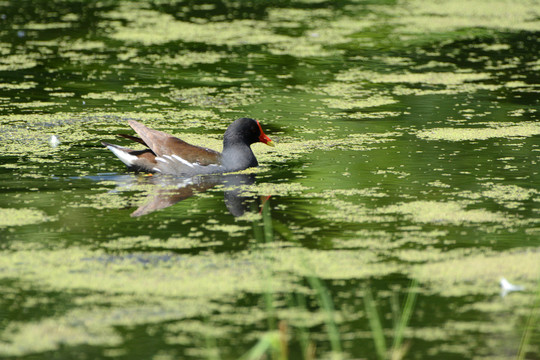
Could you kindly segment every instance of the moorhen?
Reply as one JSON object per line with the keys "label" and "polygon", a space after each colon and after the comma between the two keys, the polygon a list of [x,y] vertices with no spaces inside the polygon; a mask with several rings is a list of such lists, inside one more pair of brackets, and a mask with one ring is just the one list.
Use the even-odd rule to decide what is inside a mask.
{"label": "moorhen", "polygon": [[258,162],[250,147],[252,143],[261,142],[274,147],[273,141],[263,132],[259,121],[249,118],[239,118],[228,127],[224,134],[222,154],[210,149],[189,144],[182,140],[166,133],[151,129],[136,121],[130,119],[128,123],[141,138],[124,134],[118,135],[146,145],[149,149],[135,150],[105,142],[101,142],[132,170],[183,176],[191,176],[202,174],[220,173],[238,171],[257,166]]}

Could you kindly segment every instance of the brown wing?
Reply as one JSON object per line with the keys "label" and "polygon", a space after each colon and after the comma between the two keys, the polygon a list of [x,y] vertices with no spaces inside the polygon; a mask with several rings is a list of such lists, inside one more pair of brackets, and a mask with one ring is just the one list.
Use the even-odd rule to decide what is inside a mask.
{"label": "brown wing", "polygon": [[142,139],[135,136],[130,135],[126,134],[117,134],[118,136],[126,138],[139,143],[143,145],[148,147],[148,146]]}
{"label": "brown wing", "polygon": [[128,123],[142,139],[142,140],[157,156],[172,155],[176,155],[189,162],[204,165],[219,164],[220,162],[221,154],[220,153],[210,149],[192,145],[180,139],[166,133],[156,130],[151,129],[138,122],[133,120],[129,120]]}

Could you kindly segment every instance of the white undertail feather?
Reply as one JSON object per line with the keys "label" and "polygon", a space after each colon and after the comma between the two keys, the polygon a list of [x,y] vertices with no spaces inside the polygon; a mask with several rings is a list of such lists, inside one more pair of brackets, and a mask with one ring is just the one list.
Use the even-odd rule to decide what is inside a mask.
{"label": "white undertail feather", "polygon": [[122,162],[128,166],[133,166],[138,157],[130,154],[125,150],[121,147],[114,146],[112,145],[108,145],[107,148],[115,154]]}

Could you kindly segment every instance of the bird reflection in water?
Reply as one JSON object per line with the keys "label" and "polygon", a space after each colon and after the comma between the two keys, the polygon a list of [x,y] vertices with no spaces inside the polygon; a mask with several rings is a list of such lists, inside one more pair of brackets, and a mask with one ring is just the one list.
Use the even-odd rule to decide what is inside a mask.
{"label": "bird reflection in water", "polygon": [[243,196],[242,186],[254,184],[256,177],[252,174],[228,174],[226,175],[215,175],[197,176],[189,178],[180,178],[172,176],[164,176],[162,175],[141,177],[130,177],[131,180],[118,185],[122,187],[126,187],[136,180],[139,185],[142,178],[145,183],[154,186],[147,198],[144,204],[137,208],[131,215],[133,217],[138,217],[169,207],[198,193],[204,192],[218,185],[223,185],[224,189],[224,198],[226,207],[233,216],[237,217],[258,208],[258,197],[252,196]]}

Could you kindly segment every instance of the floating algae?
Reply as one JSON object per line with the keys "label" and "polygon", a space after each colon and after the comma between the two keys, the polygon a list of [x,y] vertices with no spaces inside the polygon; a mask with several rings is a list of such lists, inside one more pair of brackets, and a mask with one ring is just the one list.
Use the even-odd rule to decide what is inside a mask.
{"label": "floating algae", "polygon": [[25,90],[34,88],[38,85],[36,82],[30,81],[26,81],[28,82],[10,83],[0,83],[0,89],[21,90]]}
{"label": "floating algae", "polygon": [[489,295],[498,294],[500,290],[498,284],[500,277],[506,274],[511,274],[513,278],[518,280],[526,286],[534,286],[538,278],[539,272],[537,264],[538,260],[538,248],[521,251],[514,251],[506,253],[490,253],[464,256],[422,265],[416,269],[419,280],[423,283],[428,284],[431,290],[444,296],[459,296],[475,294],[485,294]]}
{"label": "floating algae", "polygon": [[239,188],[241,191],[242,196],[268,196],[272,195],[277,196],[287,196],[298,195],[305,191],[310,189],[298,183],[259,183],[254,185],[248,185],[240,186]]}
{"label": "floating algae", "polygon": [[37,56],[22,54],[18,54],[16,55],[12,55],[2,56],[0,59],[0,71],[10,71],[27,69],[32,68],[37,66],[38,64],[36,60]]}
{"label": "floating algae", "polygon": [[92,93],[88,93],[80,97],[84,99],[104,99],[116,101],[132,101],[140,99],[150,95],[142,92],[132,93],[119,93],[112,91],[105,91],[107,92]]}
{"label": "floating algae", "polygon": [[191,237],[178,237],[174,236],[167,239],[154,239],[147,235],[141,235],[143,236],[129,237],[122,237],[100,245],[105,249],[116,250],[131,250],[158,249],[163,251],[166,250],[192,249],[199,248],[208,248],[224,244],[222,241],[204,241]]}
{"label": "floating algae", "polygon": [[35,224],[47,221],[50,219],[46,214],[41,211],[33,209],[22,209],[4,208],[0,208],[0,228],[14,226],[19,226]]}
{"label": "floating algae", "polygon": [[365,99],[357,99],[353,98],[345,99],[323,99],[328,105],[329,107],[347,110],[350,109],[357,109],[371,107],[375,107],[397,103],[398,101],[390,97],[376,95]]}
{"label": "floating algae", "polygon": [[[392,273],[398,269],[394,266],[376,263],[376,258],[372,253],[344,250],[332,252],[297,248],[267,249],[264,254],[255,250],[240,252],[235,255],[225,254],[177,255],[169,252],[147,253],[108,254],[104,252],[72,247],[71,249],[6,252],[0,254],[0,268],[9,269],[1,274],[4,279],[17,274],[19,281],[38,284],[39,290],[34,297],[47,296],[47,291],[55,291],[70,295],[72,306],[56,314],[43,317],[33,322],[12,322],[3,334],[0,349],[0,354],[15,356],[53,350],[63,345],[75,346],[84,344],[106,346],[118,345],[120,340],[116,327],[167,322],[211,315],[226,318],[241,310],[230,306],[217,304],[228,299],[233,299],[245,292],[263,294],[269,285],[278,291],[289,291],[302,288],[295,279],[313,275],[328,279],[348,279]],[[267,277],[269,270],[283,275]],[[298,262],[299,257],[307,260],[304,264]],[[103,302],[105,294],[108,301]]]}
{"label": "floating algae", "polygon": [[385,213],[394,213],[403,214],[411,217],[412,221],[420,223],[447,224],[452,224],[457,225],[471,223],[500,223],[509,220],[505,215],[488,211],[483,209],[466,210],[462,205],[457,202],[416,201],[413,202],[391,205],[378,210],[378,212]]}
{"label": "floating algae", "polygon": [[171,56],[151,55],[143,58],[137,57],[130,58],[130,61],[136,63],[145,63],[159,65],[179,65],[184,67],[188,67],[197,64],[213,64],[228,56],[224,53],[220,53],[211,51],[206,52],[185,52]]}
{"label": "floating algae", "polygon": [[540,134],[540,124],[536,122],[506,123],[499,123],[493,122],[486,124],[490,127],[478,128],[461,128],[457,127],[449,128],[437,128],[419,131],[416,135],[420,138],[428,140],[464,141],[486,140],[493,138],[520,138],[529,137]]}
{"label": "floating algae", "polygon": [[486,73],[462,72],[464,73],[454,72],[429,72],[386,74],[378,73],[356,69],[352,69],[336,76],[336,79],[342,81],[352,81],[365,80],[376,83],[398,83],[419,84],[442,85],[453,85],[462,84],[466,82],[490,79],[490,75]]}
{"label": "floating algae", "polygon": [[116,27],[110,36],[114,39],[130,42],[137,42],[146,45],[162,44],[173,41],[199,42],[217,45],[230,45],[263,44],[282,41],[288,37],[273,33],[265,22],[253,20],[235,20],[227,22],[212,22],[196,23],[176,20],[173,16],[156,11],[139,8],[137,4],[121,3],[121,8],[107,13],[108,18],[127,20],[126,25],[115,23]]}
{"label": "floating algae", "polygon": [[[393,21],[401,25],[395,30],[400,33],[417,34],[442,33],[467,28],[482,28],[502,30],[527,31],[540,31],[540,25],[536,19],[539,13],[537,3],[531,0],[513,3],[504,0],[478,1],[472,3],[462,0],[442,3],[438,2],[427,2],[415,0],[402,3],[404,8],[397,7],[389,10],[398,16]],[[403,15],[403,9],[410,15]],[[437,21],[433,21],[433,16],[437,16]]]}

